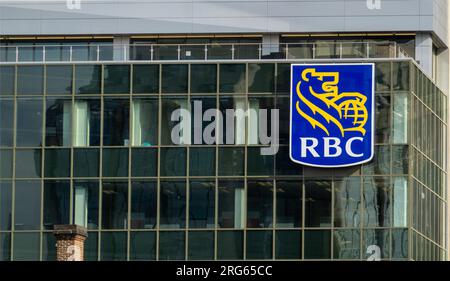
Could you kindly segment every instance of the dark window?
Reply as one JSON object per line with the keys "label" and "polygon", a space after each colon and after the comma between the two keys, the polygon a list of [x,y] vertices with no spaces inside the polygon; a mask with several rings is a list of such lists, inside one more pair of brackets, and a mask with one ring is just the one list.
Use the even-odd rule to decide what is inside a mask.
{"label": "dark window", "polygon": [[359,177],[351,177],[341,180],[335,181],[334,209],[334,227],[357,227],[360,225],[361,217],[361,181]]}
{"label": "dark window", "polygon": [[376,91],[390,91],[391,87],[391,80],[392,82],[391,75],[391,62],[384,62],[382,63],[377,63],[375,67],[375,77]]}
{"label": "dark window", "polygon": [[273,93],[275,90],[274,76],[275,68],[275,64],[261,63],[259,64],[248,64],[248,88],[249,86],[248,93]]}
{"label": "dark window", "polygon": [[74,173],[74,177],[99,177],[99,149],[74,149],[74,161],[73,165]]}
{"label": "dark window", "polygon": [[41,198],[41,185],[40,181],[16,181],[15,190],[15,220],[14,222],[15,226],[15,230],[36,230],[40,229]]}
{"label": "dark window", "polygon": [[86,239],[84,247],[84,260],[87,261],[97,261],[98,259],[98,233],[94,232],[90,232],[88,233],[89,239]]}
{"label": "dark window", "polygon": [[157,157],[158,153],[157,149],[152,149],[144,148],[142,149],[132,149],[131,164],[131,169],[132,177],[157,177],[157,165],[158,161]]}
{"label": "dark window", "polygon": [[101,237],[101,261],[123,261],[127,259],[127,232],[102,232]]}
{"label": "dark window", "polygon": [[219,172],[219,176],[240,176],[244,175],[244,149],[239,147],[235,148],[225,148],[221,147],[219,150],[219,162],[218,160],[219,166],[218,168]]}
{"label": "dark window", "polygon": [[191,93],[216,93],[217,89],[217,65],[213,64],[192,64],[191,67]]}
{"label": "dark window", "polygon": [[130,65],[104,65],[104,94],[126,94],[130,93]]}
{"label": "dark window", "polygon": [[52,233],[43,233],[42,242],[42,261],[56,261],[56,238],[54,234]]}
{"label": "dark window", "polygon": [[273,155],[263,155],[261,151],[262,147],[248,147],[247,172],[249,176],[268,175],[273,175],[274,171],[274,159]]}
{"label": "dark window", "polygon": [[245,223],[245,215],[244,211],[245,205],[245,196],[244,181],[236,181],[230,180],[228,181],[219,181],[218,190],[218,224],[220,228],[243,228]]}
{"label": "dark window", "polygon": [[189,228],[214,228],[215,224],[215,183],[212,181],[190,181],[189,201],[190,199],[189,208]]}
{"label": "dark window", "polygon": [[246,93],[246,64],[220,64],[220,93]]}
{"label": "dark window", "polygon": [[367,175],[385,175],[390,174],[390,147],[385,145],[386,146],[375,146],[375,151],[373,160],[363,166],[363,173]]}
{"label": "dark window", "polygon": [[40,258],[40,233],[16,233],[14,236],[14,249],[13,254],[14,252],[13,259],[15,261],[38,261]]}
{"label": "dark window", "polygon": [[101,78],[101,66],[97,65],[77,65],[75,68],[75,90],[76,94],[100,94],[101,92],[100,86]]}
{"label": "dark window", "polygon": [[157,205],[157,183],[154,181],[132,181],[131,200],[131,228],[136,229],[152,229],[156,227]]}
{"label": "dark window", "polygon": [[159,260],[185,260],[185,232],[160,232],[159,241]]}
{"label": "dark window", "polygon": [[272,231],[247,231],[246,255],[246,259],[272,259]]}
{"label": "dark window", "polygon": [[0,100],[0,146],[13,147],[14,121],[14,102],[11,100]]}
{"label": "dark window", "polygon": [[103,149],[103,171],[102,173],[104,177],[128,177],[128,149]]}
{"label": "dark window", "polygon": [[331,226],[331,181],[306,181],[305,186],[305,227],[327,227]]}
{"label": "dark window", "polygon": [[43,224],[45,229],[52,230],[54,225],[67,224],[69,223],[70,197],[70,185],[69,181],[44,181],[44,209],[43,213],[44,215]]}
{"label": "dark window", "polygon": [[171,65],[169,64],[167,65],[162,65],[162,93],[188,93],[188,65],[184,64],[175,64]]}
{"label": "dark window", "polygon": [[273,216],[273,183],[270,181],[248,181],[247,186],[247,227],[252,228],[263,228],[272,226]]}
{"label": "dark window", "polygon": [[46,104],[46,108],[45,115],[46,113],[45,128],[46,132],[45,139],[45,146],[70,146],[72,141],[72,101],[69,99],[47,99]]}
{"label": "dark window", "polygon": [[160,228],[173,229],[184,228],[186,224],[186,183],[183,181],[161,181],[160,184]]}
{"label": "dark window", "polygon": [[290,73],[291,69],[291,65],[289,64],[277,64],[277,73],[276,78],[277,88],[276,90],[277,94],[286,94],[290,93],[290,83],[291,77]]}
{"label": "dark window", "polygon": [[0,68],[0,96],[11,95],[13,95],[14,91],[15,66],[3,66],[1,67]]}
{"label": "dark window", "polygon": [[[12,220],[12,183],[8,181],[0,181],[0,230],[4,231],[5,230],[11,230]],[[0,252],[2,248],[1,246],[2,244],[0,240]],[[1,253],[0,255],[0,261],[1,259]]]}
{"label": "dark window", "polygon": [[70,94],[72,93],[72,85],[73,67],[70,65],[64,65],[62,66],[56,65],[49,66],[48,65],[46,69],[46,90],[47,94],[53,95]]}
{"label": "dark window", "polygon": [[74,223],[80,225],[85,226],[89,229],[97,229],[99,224],[99,188],[98,181],[88,181],[78,180],[73,182],[73,194],[73,209]]}
{"label": "dark window", "polygon": [[17,95],[42,95],[43,91],[43,77],[44,71],[42,66],[17,66]]}
{"label": "dark window", "polygon": [[363,196],[364,204],[364,216],[363,220],[366,227],[386,227],[390,226],[391,220],[391,201],[390,197],[391,191],[391,186],[389,177],[364,177],[364,192]]}
{"label": "dark window", "polygon": [[0,150],[0,178],[12,178],[13,164],[13,150]]}
{"label": "dark window", "polygon": [[344,259],[348,260],[353,259],[360,259],[360,230],[355,230],[347,229],[345,230],[335,230],[333,234],[333,251],[334,259]]}
{"label": "dark window", "polygon": [[17,178],[35,178],[41,176],[41,149],[28,149],[26,150],[16,150],[15,168],[15,173]]}
{"label": "dark window", "polygon": [[216,152],[215,148],[190,148],[189,155],[190,161],[189,165],[190,173],[189,171],[190,176],[215,176],[215,166]]}
{"label": "dark window", "polygon": [[69,177],[70,175],[70,149],[46,149],[45,152],[44,177],[51,177],[56,178]]}
{"label": "dark window", "polygon": [[17,139],[16,140],[17,146],[24,147],[40,147],[42,144],[42,121],[43,123],[42,100],[40,99],[17,99],[17,130],[16,128]]}
{"label": "dark window", "polygon": [[397,260],[407,260],[408,258],[408,229],[393,229],[392,232],[392,259]]}
{"label": "dark window", "polygon": [[190,260],[214,260],[214,233],[205,231],[189,231],[188,236],[189,241],[188,258]]}
{"label": "dark window", "polygon": [[390,95],[386,94],[380,95],[382,94],[376,94],[375,99],[376,112],[375,117],[375,125],[376,143],[389,143],[390,139],[390,130],[391,126],[390,122],[391,116],[391,100]]}
{"label": "dark window", "polygon": [[128,99],[104,99],[104,128],[103,145],[108,146],[127,146],[129,141],[129,103]]}
{"label": "dark window", "polygon": [[301,231],[276,231],[275,238],[275,254],[276,259],[301,259]]}
{"label": "dark window", "polygon": [[277,181],[276,198],[276,227],[281,228],[286,228],[301,227],[302,213],[302,181]]}
{"label": "dark window", "polygon": [[133,65],[133,93],[137,94],[146,93],[159,93],[159,65]]}
{"label": "dark window", "polygon": [[0,261],[10,261],[11,259],[11,234],[7,233],[0,233]]}
{"label": "dark window", "polygon": [[239,260],[243,259],[243,231],[219,231],[217,234],[217,258],[220,260]]}
{"label": "dark window", "polygon": [[306,230],[304,233],[305,237],[304,242],[305,251],[304,252],[304,259],[331,259],[331,235],[330,231],[326,230]]}
{"label": "dark window", "polygon": [[160,153],[161,158],[160,167],[161,170],[160,173],[161,176],[186,176],[186,148],[161,148]]}
{"label": "dark window", "polygon": [[156,232],[149,232],[130,232],[130,260],[156,260]]}
{"label": "dark window", "polygon": [[127,182],[103,182],[102,199],[102,228],[107,229],[127,229],[128,200],[128,186]]}

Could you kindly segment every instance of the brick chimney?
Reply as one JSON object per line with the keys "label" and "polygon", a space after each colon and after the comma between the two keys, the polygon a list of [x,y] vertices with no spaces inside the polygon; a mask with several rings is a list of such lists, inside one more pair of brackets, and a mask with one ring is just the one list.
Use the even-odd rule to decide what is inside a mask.
{"label": "brick chimney", "polygon": [[87,237],[87,229],[81,226],[77,225],[54,225],[54,234],[56,238],[57,261],[84,261],[84,242]]}

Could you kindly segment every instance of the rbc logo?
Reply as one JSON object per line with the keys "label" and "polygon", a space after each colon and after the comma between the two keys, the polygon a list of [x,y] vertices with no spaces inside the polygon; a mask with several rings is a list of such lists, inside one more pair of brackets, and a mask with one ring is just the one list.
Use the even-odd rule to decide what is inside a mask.
{"label": "rbc logo", "polygon": [[373,158],[374,136],[374,64],[324,64],[310,65],[291,65],[291,100],[290,107],[291,111],[290,126],[290,156],[293,161],[304,165],[329,168],[344,167],[361,164],[369,161]]}

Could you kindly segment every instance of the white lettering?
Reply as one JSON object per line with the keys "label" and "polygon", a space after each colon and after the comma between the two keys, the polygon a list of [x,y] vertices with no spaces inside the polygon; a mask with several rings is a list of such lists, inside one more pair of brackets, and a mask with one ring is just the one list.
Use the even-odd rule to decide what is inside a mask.
{"label": "white lettering", "polygon": [[[318,140],[315,138],[300,138],[301,144],[301,157],[307,157],[307,151],[308,151],[316,158],[320,157],[318,153],[317,153],[315,149],[318,145]],[[312,144],[310,145],[308,145],[308,141],[312,142]]]}
{"label": "white lettering", "polygon": [[347,154],[352,157],[362,157],[364,155],[363,153],[359,154],[355,154],[352,150],[351,146],[352,146],[353,141],[357,140],[361,142],[365,141],[360,137],[353,137],[355,138],[351,138],[347,141],[345,149]]}
{"label": "white lettering", "polygon": [[[324,137],[324,156],[327,157],[338,157],[342,154],[342,150],[340,146],[339,146],[341,142],[340,139],[332,137]],[[330,153],[330,149],[333,148],[335,151],[334,155]],[[333,142],[333,144],[330,143]]]}

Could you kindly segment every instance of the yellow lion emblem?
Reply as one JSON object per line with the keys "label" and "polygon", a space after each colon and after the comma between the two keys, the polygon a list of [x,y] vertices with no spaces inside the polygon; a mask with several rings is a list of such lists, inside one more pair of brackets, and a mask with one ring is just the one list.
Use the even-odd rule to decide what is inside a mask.
{"label": "yellow lion emblem", "polygon": [[[360,132],[363,136],[367,133],[364,127],[368,119],[368,112],[366,107],[367,97],[358,92],[347,92],[339,93],[338,83],[339,83],[339,72],[316,72],[316,68],[307,68],[302,73],[302,80],[296,86],[296,92],[300,100],[310,109],[313,114],[309,115],[300,108],[300,102],[297,100],[296,107],[297,112],[311,124],[313,128],[320,128],[329,136],[330,134],[325,124],[317,120],[316,115],[320,115],[329,124],[334,124],[340,131],[343,138],[346,132]],[[327,107],[336,111],[335,116],[322,109],[303,95],[300,87],[302,82],[309,82],[312,77],[316,77],[318,81],[323,81],[322,86],[323,93],[316,93],[312,86],[309,86],[309,92],[311,96],[326,104]]]}

